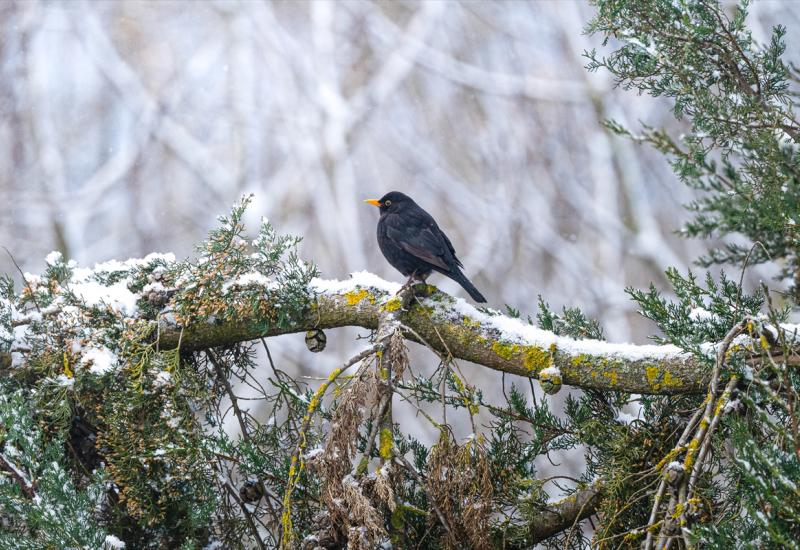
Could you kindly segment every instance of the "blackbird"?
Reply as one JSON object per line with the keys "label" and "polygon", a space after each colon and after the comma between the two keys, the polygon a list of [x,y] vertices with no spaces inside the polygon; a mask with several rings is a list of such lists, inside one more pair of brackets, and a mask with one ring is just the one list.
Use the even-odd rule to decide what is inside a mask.
{"label": "blackbird", "polygon": [[391,191],[378,200],[372,199],[364,201],[380,208],[380,217],[377,228],[377,238],[380,249],[388,262],[405,276],[423,281],[433,270],[441,273],[459,283],[476,302],[487,302],[484,297],[458,268],[464,267],[456,256],[452,243],[429,214],[406,195],[396,191]]}

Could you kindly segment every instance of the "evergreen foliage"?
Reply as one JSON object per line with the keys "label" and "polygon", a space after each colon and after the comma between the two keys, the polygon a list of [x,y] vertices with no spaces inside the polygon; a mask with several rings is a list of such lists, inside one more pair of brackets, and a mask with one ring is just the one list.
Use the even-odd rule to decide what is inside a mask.
{"label": "evergreen foliage", "polygon": [[725,237],[737,233],[749,238],[750,244],[728,240],[699,259],[701,265],[775,262],[782,267],[781,276],[792,281],[796,288],[800,279],[800,262],[795,224],[800,206],[800,158],[797,147],[800,130],[795,114],[796,95],[789,84],[798,80],[797,69],[783,61],[785,27],[776,27],[768,44],[756,44],[746,25],[748,1],[741,1],[730,16],[719,2],[707,0],[597,1],[598,16],[588,25],[588,31],[620,42],[621,46],[608,56],[600,57],[596,51],[587,52],[589,70],[606,69],[623,88],[672,99],[675,116],[688,122],[690,130],[677,139],[656,128],[646,127],[637,136],[616,122],[608,121],[610,130],[652,144],[669,159],[677,176],[686,184],[704,193],[687,207],[696,215],[680,230],[688,237]]}
{"label": "evergreen foliage", "polygon": [[[797,70],[783,60],[785,28],[776,27],[768,44],[756,44],[746,25],[747,1],[728,11],[720,3],[708,1],[597,1],[597,16],[587,29],[622,45],[605,58],[588,51],[589,70],[607,69],[624,88],[673,99],[674,115],[688,123],[690,131],[676,139],[659,129],[647,127],[638,135],[610,120],[607,124],[612,131],[651,144],[667,156],[680,180],[704,194],[687,207],[695,217],[680,230],[688,237],[728,237],[698,260],[699,265],[730,264],[743,271],[755,263],[772,262],[781,268],[780,277],[793,285],[793,295],[785,295],[784,308],[776,309],[765,286],[748,296],[737,282],[721,274],[718,281],[707,272],[703,289],[691,272],[684,277],[672,268],[666,272],[678,301],[669,303],[652,285],[648,292],[628,289],[644,315],[655,321],[664,334],[658,340],[672,342],[712,366],[721,362],[731,377],[732,396],[708,394],[707,400],[719,399],[712,416],[704,414],[698,427],[720,416],[709,467],[698,478],[700,489],[694,499],[673,495],[660,530],[661,541],[683,535],[683,543],[719,548],[732,545],[796,547],[800,536],[797,484],[800,464],[797,402],[798,372],[786,331],[780,325],[798,302],[800,277],[795,221],[800,203],[798,141],[800,125],[795,117]],[[753,337],[752,345],[734,340],[716,348],[708,346],[736,333],[738,324]],[[660,398],[646,398],[644,411],[656,404],[672,414],[682,409],[681,404]],[[667,453],[670,460],[683,457],[686,476],[696,458],[691,439],[685,452]],[[738,235],[748,237],[749,244],[729,238]],[[692,422],[687,415],[678,425]],[[744,359],[758,354],[760,361]]]}
{"label": "evergreen foliage", "polygon": [[34,411],[30,405],[31,396],[4,383],[0,392],[0,441],[2,468],[6,475],[0,478],[0,513],[5,521],[0,537],[0,547],[5,549],[78,548],[113,548],[114,539],[96,519],[107,507],[105,472],[101,469],[83,477],[79,484],[74,483],[69,464],[63,464],[63,452],[66,436],[63,432],[48,438],[34,420]]}

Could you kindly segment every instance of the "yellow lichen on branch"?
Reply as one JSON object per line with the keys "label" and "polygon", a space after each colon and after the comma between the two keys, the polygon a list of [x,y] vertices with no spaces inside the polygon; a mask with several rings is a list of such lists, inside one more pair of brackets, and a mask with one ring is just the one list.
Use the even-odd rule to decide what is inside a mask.
{"label": "yellow lichen on branch", "polygon": [[[693,356],[670,346],[616,344],[590,340],[577,341],[542,330],[519,319],[509,317],[490,309],[478,309],[464,301],[441,292],[430,285],[415,285],[416,298],[406,305],[395,296],[400,287],[364,272],[347,281],[323,281],[315,278],[308,286],[308,306],[288,316],[281,314],[280,292],[272,288],[259,295],[257,287],[233,284],[215,294],[214,303],[225,304],[225,315],[219,315],[218,306],[205,310],[197,304],[189,316],[172,302],[165,304],[166,314],[158,316],[158,328],[154,332],[158,350],[174,349],[181,342],[181,349],[188,352],[283,334],[350,326],[376,330],[382,314],[390,314],[403,328],[402,333],[405,338],[428,345],[446,357],[468,361],[502,372],[536,379],[544,368],[553,367],[560,369],[563,384],[582,388],[605,389],[644,394],[698,393],[705,390],[709,377],[709,368]],[[175,294],[185,306],[186,294],[179,288]],[[0,354],[0,363],[8,363],[10,353]],[[148,324],[154,321],[140,319]]]}
{"label": "yellow lichen on branch", "polygon": [[[705,390],[708,379],[707,368],[693,357],[668,346],[639,346],[563,338],[496,312],[477,309],[463,301],[443,293],[428,285],[421,287],[422,294],[405,309],[394,294],[399,287],[373,277],[375,284],[365,285],[357,281],[326,282],[323,288],[315,290],[315,297],[305,316],[286,326],[265,325],[260,319],[245,315],[233,322],[199,323],[184,327],[183,349],[199,349],[280,334],[349,326],[377,329],[381,313],[391,312],[407,329],[403,334],[410,340],[422,340],[441,353],[508,373],[536,379],[541,370],[551,366],[560,369],[564,385],[652,394],[698,393]],[[162,349],[177,342],[180,326],[162,321],[160,336]],[[265,298],[258,311],[270,310],[269,297]]]}
{"label": "yellow lichen on branch", "polygon": [[314,414],[319,407],[322,399],[329,386],[333,383],[343,370],[342,368],[336,368],[331,372],[326,381],[321,384],[309,401],[303,421],[300,433],[300,441],[296,450],[292,456],[283,498],[282,528],[283,532],[283,548],[290,548],[294,536],[291,515],[291,495],[304,469],[305,465],[303,454],[307,445],[306,434]]}

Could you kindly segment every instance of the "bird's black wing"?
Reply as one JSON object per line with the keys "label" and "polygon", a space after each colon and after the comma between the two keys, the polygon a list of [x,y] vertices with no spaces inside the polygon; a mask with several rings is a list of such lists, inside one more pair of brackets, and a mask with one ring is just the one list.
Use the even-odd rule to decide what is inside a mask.
{"label": "bird's black wing", "polygon": [[463,265],[459,259],[457,258],[455,250],[451,242],[444,232],[437,228],[436,228],[446,244],[451,254],[454,261],[455,261],[456,265],[463,268]]}
{"label": "bird's black wing", "polygon": [[420,208],[417,214],[417,218],[421,224],[427,227],[436,237],[438,239],[442,241],[450,254],[444,253],[443,257],[448,264],[452,261],[459,267],[464,267],[458,258],[457,258],[455,249],[448,237],[440,228],[432,216],[423,209]]}
{"label": "bird's black wing", "polygon": [[452,252],[452,246],[449,241],[434,223],[410,223],[402,224],[401,220],[392,216],[386,220],[386,233],[388,237],[396,242],[402,249],[416,257],[434,266],[447,271],[451,269],[449,264],[453,261],[457,263]]}

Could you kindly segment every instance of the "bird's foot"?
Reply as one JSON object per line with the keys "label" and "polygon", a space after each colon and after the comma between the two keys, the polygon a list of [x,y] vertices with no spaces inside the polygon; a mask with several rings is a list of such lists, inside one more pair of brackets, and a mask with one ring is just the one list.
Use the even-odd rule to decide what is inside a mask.
{"label": "bird's foot", "polygon": [[427,285],[425,278],[419,277],[421,276],[412,275],[403,285],[398,293],[417,286],[420,285]]}
{"label": "bird's foot", "polygon": [[415,279],[411,276],[401,287],[398,291],[397,294],[398,295],[405,293],[407,290],[413,286]]}
{"label": "bird's foot", "polygon": [[401,310],[405,311],[410,303],[413,296],[413,285],[414,281],[413,278],[409,278],[401,287],[395,295],[400,298],[401,306]]}
{"label": "bird's foot", "polygon": [[430,295],[429,287],[425,279],[417,275],[412,275],[401,287],[396,294],[401,298],[402,307],[403,311],[407,308],[415,297],[426,297]]}

